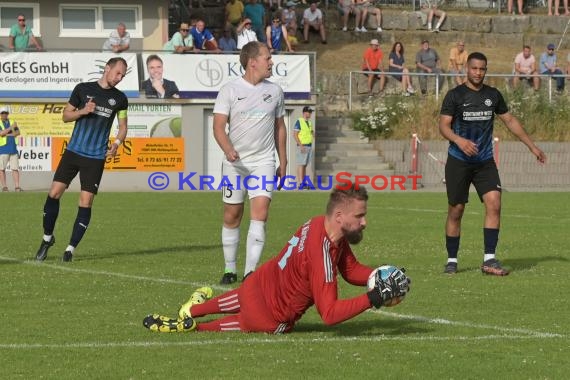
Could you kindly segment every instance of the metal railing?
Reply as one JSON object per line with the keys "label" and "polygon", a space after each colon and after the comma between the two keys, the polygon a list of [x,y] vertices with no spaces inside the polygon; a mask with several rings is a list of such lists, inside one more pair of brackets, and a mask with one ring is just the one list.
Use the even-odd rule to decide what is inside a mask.
{"label": "metal railing", "polygon": [[[413,83],[413,77],[427,77],[428,85],[428,94],[433,93],[437,102],[439,100],[440,90],[439,82],[445,83],[446,78],[453,79],[459,75],[452,73],[422,73],[409,71],[406,75],[410,76]],[[374,74],[378,75],[380,72],[366,71],[349,71],[349,97],[348,108],[350,112],[352,109],[352,105],[353,97],[361,94],[358,93],[354,94],[355,83],[358,83],[359,78],[354,78],[354,75]],[[537,77],[541,79],[541,88],[543,82],[547,81],[547,90],[549,103],[553,101],[553,95],[556,90],[553,86],[553,81],[557,78],[561,77],[566,78],[566,75],[544,75],[534,75],[524,76],[524,78]],[[515,76],[511,73],[507,74],[497,73],[499,74],[486,74],[485,77],[490,78],[496,77],[505,79],[507,89],[513,85],[509,82]],[[390,81],[396,81],[396,79],[392,77],[391,72],[384,71],[383,72],[386,77],[386,82]],[[434,78],[434,84],[429,88],[430,77]],[[360,80],[367,80],[366,77]],[[397,75],[402,73],[393,73]],[[439,78],[443,76],[443,80]],[[399,87],[400,82],[397,82]],[[418,80],[416,80],[416,85]]]}

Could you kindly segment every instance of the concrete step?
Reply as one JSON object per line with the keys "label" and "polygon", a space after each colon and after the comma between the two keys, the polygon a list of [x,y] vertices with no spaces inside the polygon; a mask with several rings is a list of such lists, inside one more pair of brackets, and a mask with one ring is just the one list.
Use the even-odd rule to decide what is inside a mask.
{"label": "concrete step", "polygon": [[318,144],[332,144],[336,143],[341,144],[366,144],[370,141],[369,140],[368,138],[361,138],[360,136],[352,137],[340,137],[337,136],[333,137],[318,137],[318,141],[317,139]]}
{"label": "concrete step", "polygon": [[357,163],[368,165],[378,164],[382,164],[385,162],[383,158],[379,156],[361,157],[343,157],[323,155],[324,156],[315,156],[315,164],[319,165],[327,163],[341,163],[339,162],[350,164],[359,164]]}
{"label": "concrete step", "polygon": [[386,163],[381,163],[367,164],[336,162],[338,163],[324,163],[318,165],[318,171],[348,171],[355,173],[367,172],[372,171],[384,171],[391,170],[390,164]]}
{"label": "concrete step", "polygon": [[[371,149],[363,149],[359,150],[347,149],[342,150],[342,148],[338,148],[334,150],[326,150],[325,155],[333,157],[379,157],[378,151]],[[316,157],[321,157],[324,155],[322,150],[317,150]]]}
{"label": "concrete step", "polygon": [[316,128],[317,133],[322,130],[333,131],[355,131],[352,127],[352,122],[350,125],[346,124],[325,124],[320,122],[320,119],[317,119],[316,124]]}
{"label": "concrete step", "polygon": [[350,118],[328,117],[318,117],[317,122],[316,124],[319,126],[323,125],[327,127],[328,128],[340,128],[344,127],[351,128],[353,124],[352,119]]}
{"label": "concrete step", "polygon": [[[362,170],[358,172],[350,173],[352,176],[357,175],[367,176],[371,177],[378,176],[390,176],[394,175],[394,170],[389,169],[387,170]],[[344,172],[344,170],[316,170],[315,173],[318,177],[320,175],[327,176],[331,175],[335,176],[336,174]]]}
{"label": "concrete step", "polygon": [[364,143],[317,143],[315,150],[317,153],[321,153],[326,152],[331,150],[334,151],[338,150],[342,151],[349,150],[360,150],[364,151],[368,150],[372,150],[377,151],[372,144],[363,142]]}
{"label": "concrete step", "polygon": [[333,130],[321,129],[317,129],[315,133],[318,139],[325,137],[341,137],[360,138],[364,135],[359,131],[349,130]]}

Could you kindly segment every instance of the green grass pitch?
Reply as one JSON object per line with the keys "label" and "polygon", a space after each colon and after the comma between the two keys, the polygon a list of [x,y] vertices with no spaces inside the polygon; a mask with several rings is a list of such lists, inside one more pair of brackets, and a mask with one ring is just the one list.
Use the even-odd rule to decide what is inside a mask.
{"label": "green grass pitch", "polygon": [[[396,307],[367,312],[336,326],[325,326],[311,307],[291,334],[277,336],[262,334],[214,333],[156,334],[143,328],[142,319],[152,311],[173,316],[197,286],[212,285],[217,295],[226,289],[218,284],[224,267],[220,240],[222,200],[218,192],[148,193],[102,193],[96,197],[90,226],[70,265],[60,261],[70,235],[77,208],[78,193],[65,193],[55,234],[58,240],[45,263],[37,264],[33,259],[42,235],[41,219],[45,193],[0,194],[0,318],[0,379],[218,379],[235,378],[268,379],[359,378],[406,379],[566,379],[570,370],[570,258],[570,193],[504,193],[498,258],[513,270],[509,276],[500,278],[481,275],[483,209],[474,193],[464,215],[458,274],[450,277],[441,273],[445,262],[444,227],[447,206],[444,193],[371,193],[364,241],[353,249],[361,262],[374,266],[387,263],[405,267],[413,281],[410,295]],[[271,207],[263,261],[279,251],[296,228],[313,215],[323,213],[328,194],[315,192],[278,192]],[[358,295],[363,289],[350,286],[340,279],[340,298]],[[240,245],[238,278],[243,275],[244,243]],[[247,232],[247,217],[242,226],[242,243]]]}

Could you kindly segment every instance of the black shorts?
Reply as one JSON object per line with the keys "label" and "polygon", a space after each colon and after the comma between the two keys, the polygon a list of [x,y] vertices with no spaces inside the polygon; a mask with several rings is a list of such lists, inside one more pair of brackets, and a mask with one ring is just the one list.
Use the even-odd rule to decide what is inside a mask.
{"label": "black shorts", "polygon": [[55,181],[64,183],[68,186],[78,173],[80,174],[80,180],[81,190],[89,192],[93,194],[97,194],[98,189],[102,176],[104,168],[105,160],[85,157],[68,150],[65,151],[58,166],[53,179]]}
{"label": "black shorts", "polygon": [[445,167],[445,180],[448,199],[448,203],[453,206],[459,204],[464,204],[468,202],[470,185],[473,184],[478,194],[481,201],[484,194],[493,191],[501,191],[501,185],[498,171],[494,159],[478,163],[471,163],[459,160],[449,155]]}
{"label": "black shorts", "polygon": [[384,73],[379,69],[369,70],[363,69],[363,71],[377,72],[376,73],[378,74],[370,74],[364,73],[363,75],[368,78],[369,76],[373,76],[377,79],[381,79],[381,75]]}

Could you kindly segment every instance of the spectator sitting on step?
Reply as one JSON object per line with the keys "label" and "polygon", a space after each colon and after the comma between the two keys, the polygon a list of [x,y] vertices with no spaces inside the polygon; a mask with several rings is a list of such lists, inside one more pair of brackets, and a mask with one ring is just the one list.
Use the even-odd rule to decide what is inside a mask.
{"label": "spectator sitting on step", "polygon": [[[555,52],[555,45],[551,43],[547,45],[547,51],[541,54],[539,65],[539,70],[542,75],[563,75],[562,71],[557,65],[557,56]],[[563,93],[565,86],[565,80],[564,76],[560,76],[555,78],[551,78],[556,80],[556,89],[558,93]]]}
{"label": "spectator sitting on step", "polygon": [[449,59],[448,69],[449,73],[458,74],[454,78],[456,85],[462,85],[466,80],[466,65],[468,54],[465,48],[465,44],[463,40],[458,40],[456,47],[451,48],[450,52]]}
{"label": "spectator sitting on step", "polygon": [[359,28],[357,23],[355,30],[355,32],[367,32],[365,26],[367,19],[368,14],[374,15],[376,19],[376,27],[377,32],[382,32],[381,23],[381,19],[382,17],[380,8],[375,7],[367,0],[355,0],[355,5],[356,9],[360,14],[361,27]]}
{"label": "spectator sitting on step", "polygon": [[[440,59],[436,50],[430,48],[428,40],[424,39],[422,42],[422,46],[416,55],[416,62],[417,72],[431,74],[431,73],[438,74],[442,73],[440,66]],[[420,75],[419,77],[420,89],[423,96],[427,94],[427,75]],[[438,88],[440,91],[443,83],[443,76],[438,75]]]}
{"label": "spectator sitting on step", "polygon": [[175,53],[190,53],[194,51],[193,36],[189,33],[190,29],[188,23],[181,23],[178,32],[174,33],[172,37],[163,47],[163,51],[169,51]]}
{"label": "spectator sitting on step", "polygon": [[253,41],[257,41],[257,36],[255,32],[252,28],[252,23],[249,18],[245,18],[238,26],[236,30],[237,34],[237,50],[241,50],[243,46],[249,42]]}
{"label": "spectator sitting on step", "polygon": [[[421,0],[421,8],[423,12],[427,13],[427,28],[429,32],[440,32],[440,28],[442,24],[446,18],[446,12],[442,11],[443,10],[438,9],[438,0]],[[435,28],[432,29],[434,16],[438,18]]]}
{"label": "spectator sitting on step", "polygon": [[282,24],[286,27],[288,31],[292,30],[296,32],[298,28],[297,20],[296,5],[298,4],[293,1],[289,1],[286,3],[286,7],[281,13],[281,20]]}
{"label": "spectator sitting on step", "polygon": [[389,55],[389,71],[392,77],[401,82],[403,95],[408,96],[415,93],[415,91],[412,85],[411,78],[409,74],[409,71],[405,65],[404,52],[404,48],[402,43],[397,41],[393,45],[392,49]]}
{"label": "spectator sitting on step", "polygon": [[224,52],[230,52],[237,51],[237,46],[236,42],[232,37],[231,32],[231,28],[226,28],[223,32],[222,36],[219,39],[219,45],[220,49]]}
{"label": "spectator sitting on step", "polygon": [[355,15],[355,31],[358,32],[362,31],[358,27],[360,24],[361,10],[356,8],[354,0],[338,0],[337,6],[339,13],[342,18],[343,26],[342,31],[348,31],[348,20],[351,14]]}
{"label": "spectator sitting on step", "polygon": [[523,51],[517,54],[514,61],[514,69],[513,86],[517,88],[521,80],[526,80],[530,84],[532,84],[535,91],[538,91],[540,87],[540,78],[536,75],[538,74],[537,69],[535,56],[531,52],[531,47],[528,45],[523,46]]}
{"label": "spectator sitting on step", "polygon": [[367,83],[368,85],[368,96],[373,97],[373,87],[375,79],[380,79],[379,90],[381,93],[384,89],[386,78],[383,69],[382,61],[383,57],[383,53],[379,46],[379,41],[373,38],[370,42],[370,46],[365,51],[363,55],[362,70],[370,72],[364,74],[368,79]]}
{"label": "spectator sitting on step", "polygon": [[205,27],[205,21],[201,19],[197,20],[195,25],[191,28],[190,32],[192,36],[194,45],[194,51],[198,52],[206,50],[207,51],[220,51],[216,40],[212,33]]}
{"label": "spectator sitting on step", "polygon": [[271,53],[279,53],[282,49],[282,41],[284,41],[288,52],[292,52],[292,48],[289,41],[288,37],[288,33],[286,28],[281,22],[279,15],[275,15],[272,20],[272,23],[266,27],[266,33],[267,45]]}
{"label": "spectator sitting on step", "polygon": [[322,44],[327,44],[325,27],[324,22],[322,11],[317,7],[317,2],[313,1],[308,8],[304,10],[303,17],[303,30],[304,44],[309,42],[308,38],[310,29],[314,30],[320,34]]}

